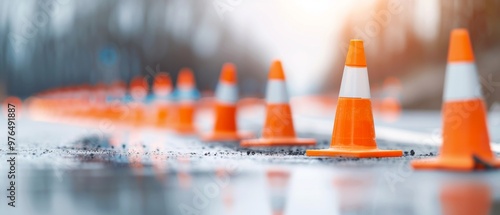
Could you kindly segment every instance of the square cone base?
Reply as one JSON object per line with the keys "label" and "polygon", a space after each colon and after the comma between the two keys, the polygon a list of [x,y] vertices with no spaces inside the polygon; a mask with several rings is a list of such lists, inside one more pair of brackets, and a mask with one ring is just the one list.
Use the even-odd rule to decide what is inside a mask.
{"label": "square cone base", "polygon": [[341,148],[343,149],[335,148],[328,148],[330,149],[310,150],[306,150],[306,156],[325,157],[345,157],[360,158],[383,157],[401,157],[403,154],[402,150],[391,150],[369,149],[351,149]]}
{"label": "square cone base", "polygon": [[311,146],[316,144],[316,140],[314,139],[298,138],[258,138],[260,139],[243,140],[240,144],[241,147],[273,147],[292,146]]}
{"label": "square cone base", "polygon": [[224,142],[239,141],[243,139],[247,139],[252,138],[254,137],[253,133],[249,132],[241,131],[239,132],[213,132],[206,134],[202,135],[201,139],[204,141],[209,142]]}
{"label": "square cone base", "polygon": [[437,169],[455,171],[470,171],[482,169],[487,169],[500,168],[500,160],[486,161],[480,161],[473,158],[443,159],[438,157],[436,158],[424,159],[411,161],[411,164],[414,169],[424,169],[435,170]]}

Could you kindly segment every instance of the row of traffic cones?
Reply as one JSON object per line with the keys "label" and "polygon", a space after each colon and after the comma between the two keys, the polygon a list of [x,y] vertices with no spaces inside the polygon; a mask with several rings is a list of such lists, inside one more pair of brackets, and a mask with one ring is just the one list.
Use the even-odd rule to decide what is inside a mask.
{"label": "row of traffic cones", "polygon": [[[417,169],[424,168],[459,170],[468,170],[500,167],[500,161],[496,160],[490,147],[485,108],[480,91],[480,87],[469,37],[468,31],[464,29],[452,30],[451,36],[445,87],[443,111],[443,144],[440,155],[435,159],[412,162],[412,166]],[[269,72],[266,96],[266,117],[261,137],[257,139],[246,139],[254,136],[250,133],[238,130],[236,117],[238,96],[237,85],[237,74],[235,66],[231,64],[224,64],[220,77],[220,81],[216,91],[215,118],[213,129],[210,133],[202,135],[204,141],[241,141],[241,147],[309,146],[317,144],[314,139],[297,138],[287,92],[284,69],[280,61],[273,61]],[[373,117],[367,66],[362,40],[351,40],[345,66],[339,95],[330,148],[319,150],[306,150],[306,156],[337,157],[337,156],[362,158],[371,157],[399,157],[403,155],[402,150],[382,150],[377,147]],[[195,102],[197,98],[194,76],[190,70],[186,69],[180,72],[177,83],[177,103],[169,109],[167,105],[162,106],[164,112],[158,111],[158,118],[165,119],[164,123],[173,125],[177,132],[187,134],[195,133],[194,120]],[[167,96],[170,88],[162,86],[171,82],[167,76],[159,76],[153,89],[160,95]],[[140,90],[142,84],[140,80],[131,84],[133,101],[142,101],[146,94]],[[135,117],[140,121],[143,112],[139,107]],[[174,117],[164,117],[170,114]],[[132,87],[138,86],[137,91]],[[175,114],[167,113],[172,110]],[[457,110],[463,112],[457,114]],[[171,123],[167,119],[173,119]]]}

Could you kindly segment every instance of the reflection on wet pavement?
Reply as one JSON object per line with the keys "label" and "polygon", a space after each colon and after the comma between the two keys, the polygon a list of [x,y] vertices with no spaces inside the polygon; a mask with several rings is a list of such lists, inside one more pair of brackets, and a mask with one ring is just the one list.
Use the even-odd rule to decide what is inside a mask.
{"label": "reflection on wet pavement", "polygon": [[[281,148],[270,150],[257,149],[253,150],[241,149],[232,144],[207,144],[194,139],[179,138],[174,135],[155,131],[125,130],[102,135],[86,128],[36,122],[25,120],[20,123],[28,131],[33,131],[33,136],[44,137],[43,141],[24,137],[20,146],[17,206],[14,210],[2,203],[0,209],[8,214],[306,214],[498,214],[500,198],[500,173],[496,171],[467,174],[442,172],[414,172],[409,166],[409,161],[416,157],[427,156],[424,152],[393,159],[312,159],[304,156],[305,148]],[[414,149],[407,145],[402,145],[404,152]],[[317,136],[322,145],[328,137]],[[6,183],[0,183],[0,189],[5,190]],[[438,150],[430,148],[434,154]],[[3,151],[0,158],[5,159]]]}

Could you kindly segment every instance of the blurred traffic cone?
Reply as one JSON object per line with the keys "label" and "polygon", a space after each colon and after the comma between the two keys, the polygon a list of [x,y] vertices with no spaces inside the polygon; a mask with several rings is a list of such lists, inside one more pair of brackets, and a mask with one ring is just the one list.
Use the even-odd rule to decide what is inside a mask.
{"label": "blurred traffic cone", "polygon": [[162,72],[155,76],[153,87],[153,92],[155,97],[154,101],[155,117],[155,125],[158,127],[166,127],[169,110],[170,100],[170,95],[172,91],[172,82],[168,73]]}
{"label": "blurred traffic cone", "polygon": [[130,104],[131,112],[130,117],[131,115],[131,123],[136,126],[138,126],[142,125],[144,121],[146,116],[145,111],[145,107],[144,103],[147,96],[149,86],[147,82],[143,77],[139,76],[132,78],[130,85],[130,93],[132,98],[132,102]]}
{"label": "blurred traffic cone", "polygon": [[122,81],[116,81],[112,83],[109,97],[108,97],[106,114],[107,118],[114,121],[117,120],[121,120],[123,116],[122,106],[123,106],[122,102],[124,97],[125,97],[126,91],[126,83]]}
{"label": "blurred traffic cone", "polygon": [[89,114],[90,117],[98,119],[101,118],[105,117],[106,100],[106,91],[107,87],[104,83],[100,82],[95,85],[92,89],[91,102],[90,104],[91,108]]}
{"label": "blurred traffic cone", "polygon": [[313,139],[309,139],[297,138],[294,128],[291,110],[285,81],[285,77],[281,62],[279,61],[274,61],[271,66],[268,78],[268,83],[266,95],[267,109],[265,124],[263,129],[262,138],[257,139],[245,140],[241,142],[241,147],[261,147],[284,146],[309,145],[315,145],[316,141]]}
{"label": "blurred traffic cone", "polygon": [[444,92],[443,117],[443,141],[440,154],[437,158],[413,161],[412,166],[418,169],[444,169],[462,171],[469,171],[474,169],[478,169],[500,167],[500,160],[496,159],[490,147],[490,143],[486,119],[485,107],[480,90],[481,88],[474,61],[474,57],[467,29],[455,29],[451,33]]}
{"label": "blurred traffic cone", "polygon": [[178,133],[185,134],[194,134],[196,131],[194,124],[195,103],[199,96],[195,84],[195,79],[192,71],[188,68],[183,68],[180,72],[178,76],[177,83],[177,90],[176,95],[178,99],[178,103],[176,109],[178,114],[176,122],[175,129]]}
{"label": "blurred traffic cone", "polygon": [[327,156],[334,157],[338,156],[363,158],[366,157],[397,157],[402,156],[402,150],[381,150],[377,148],[371,103],[370,98],[370,90],[363,44],[363,40],[351,40],[347,57],[339,95],[334,126],[330,148],[321,150],[306,150],[306,156]]}
{"label": "blurred traffic cone", "polygon": [[202,139],[205,141],[238,141],[242,139],[250,138],[254,135],[250,133],[237,132],[237,119],[236,121],[237,111],[236,104],[238,100],[237,78],[236,67],[232,64],[228,63],[223,66],[222,71],[216,91],[215,120],[213,131],[209,134],[203,135]]}

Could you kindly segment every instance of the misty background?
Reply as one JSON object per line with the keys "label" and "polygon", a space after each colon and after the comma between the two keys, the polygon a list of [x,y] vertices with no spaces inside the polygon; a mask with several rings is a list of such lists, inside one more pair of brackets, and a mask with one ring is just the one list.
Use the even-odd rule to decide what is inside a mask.
{"label": "misty background", "polygon": [[467,28],[470,32],[478,69],[481,77],[484,94],[489,106],[500,100],[500,0],[431,0],[427,1],[375,0],[340,1],[318,0],[314,1],[294,0],[253,1],[247,0],[105,0],[20,0],[16,1],[0,0],[0,100],[11,94],[24,98],[41,91],[57,87],[85,84],[111,83],[117,80],[129,81],[135,76],[152,76],[158,71],[166,71],[175,79],[181,67],[191,67],[195,73],[198,87],[202,92],[209,93],[214,90],[222,64],[226,62],[235,62],[239,72],[240,92],[242,96],[263,96],[268,69],[273,59],[282,59],[291,96],[313,95],[320,94],[336,97],[339,90],[348,43],[351,38],[364,39],[373,97],[395,97],[406,109],[440,109],[448,47],[449,33],[454,28]]}

